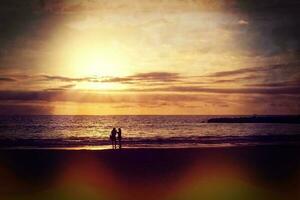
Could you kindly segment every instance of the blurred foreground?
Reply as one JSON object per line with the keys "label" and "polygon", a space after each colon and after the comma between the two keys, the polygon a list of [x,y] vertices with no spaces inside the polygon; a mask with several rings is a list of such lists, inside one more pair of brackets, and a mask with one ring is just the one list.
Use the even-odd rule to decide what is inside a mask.
{"label": "blurred foreground", "polygon": [[102,150],[94,151],[84,150],[0,150],[0,190],[1,200],[29,199],[44,200],[50,199],[63,200],[91,200],[106,199],[111,200],[128,199],[162,199],[166,200],[189,199],[257,199],[279,199],[300,199],[300,146],[258,146],[256,147],[206,148],[190,149],[124,149],[120,151]]}

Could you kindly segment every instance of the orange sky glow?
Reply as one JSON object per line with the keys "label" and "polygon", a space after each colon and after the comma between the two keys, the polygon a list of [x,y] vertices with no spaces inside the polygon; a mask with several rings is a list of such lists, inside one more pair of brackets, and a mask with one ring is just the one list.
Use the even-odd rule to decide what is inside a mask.
{"label": "orange sky glow", "polygon": [[15,1],[0,8],[2,18],[8,19],[8,24],[4,24],[1,28],[0,40],[3,44],[0,53],[0,114],[46,114],[69,115],[136,115],[140,114],[149,115],[159,114],[164,115],[198,114],[203,115],[234,114],[299,114],[300,106],[299,85],[300,81],[299,58],[300,40],[292,34],[279,32],[287,26],[296,32],[299,30],[289,21],[294,18],[293,11],[287,15],[283,12],[272,13],[265,4],[254,5],[236,0],[232,1],[202,0],[185,1],[177,0],[170,1],[160,0],[145,1],[135,0],[119,0],[115,1],[101,0],[84,1],[80,0],[68,1],[32,1],[25,3]]}

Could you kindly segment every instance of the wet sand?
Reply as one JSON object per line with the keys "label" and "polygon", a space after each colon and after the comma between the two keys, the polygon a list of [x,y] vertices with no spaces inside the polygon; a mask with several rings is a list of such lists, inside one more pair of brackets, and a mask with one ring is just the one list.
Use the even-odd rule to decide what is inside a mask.
{"label": "wet sand", "polygon": [[300,146],[273,145],[273,146],[234,147],[226,148],[145,149],[125,149],[115,151],[109,150],[0,150],[0,190],[1,200],[22,199],[68,199],[73,200],[82,199],[86,200],[107,199],[164,199],[168,200],[175,199],[285,199],[300,199]]}

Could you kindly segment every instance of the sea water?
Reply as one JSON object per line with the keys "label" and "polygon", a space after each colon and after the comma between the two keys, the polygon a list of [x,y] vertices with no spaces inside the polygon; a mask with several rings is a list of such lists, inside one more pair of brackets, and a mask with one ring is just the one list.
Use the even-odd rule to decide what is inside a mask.
{"label": "sea water", "polygon": [[106,146],[110,144],[109,137],[110,132],[113,127],[122,128],[122,132],[124,147],[188,147],[211,146],[238,145],[247,145],[287,143],[298,143],[300,140],[300,124],[251,123],[205,123],[209,118],[220,117],[237,117],[235,116],[0,116],[0,147],[30,147],[43,148],[58,147],[62,148],[67,147],[79,147],[83,146],[92,148],[96,146]]}

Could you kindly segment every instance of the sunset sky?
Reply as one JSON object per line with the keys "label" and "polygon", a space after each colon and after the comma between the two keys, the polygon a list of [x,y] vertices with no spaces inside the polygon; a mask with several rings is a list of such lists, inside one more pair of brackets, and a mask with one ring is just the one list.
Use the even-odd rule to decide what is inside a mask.
{"label": "sunset sky", "polygon": [[300,2],[296,0],[285,1],[273,0],[100,0],[1,0],[0,8],[0,114],[104,114],[221,114],[300,114]]}

